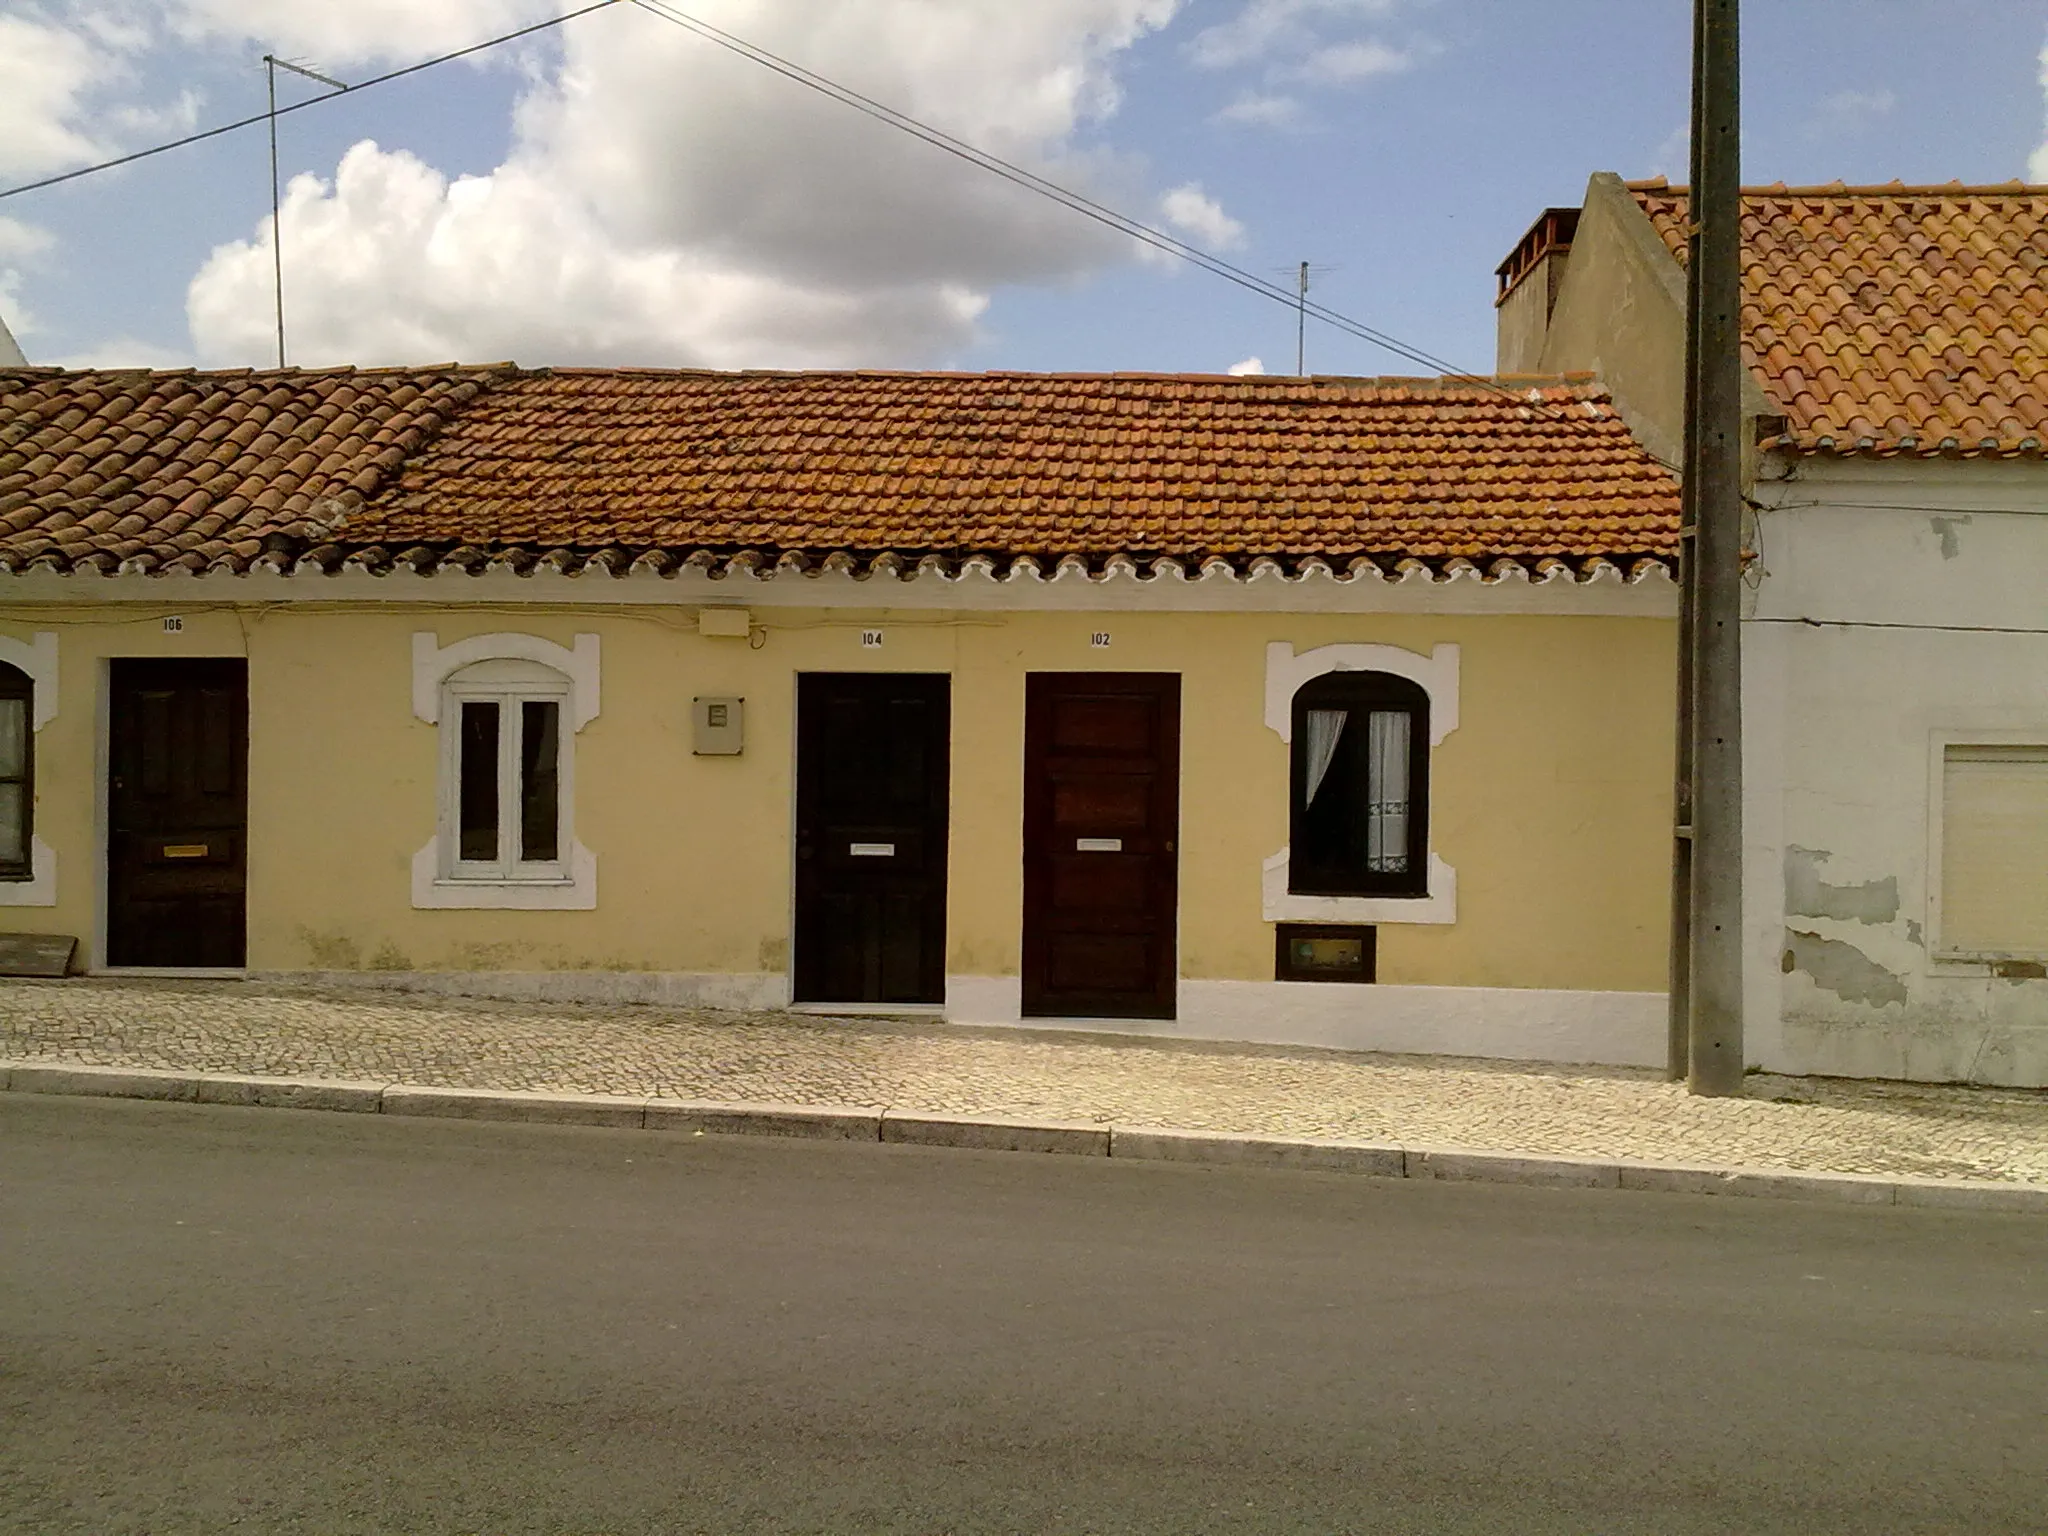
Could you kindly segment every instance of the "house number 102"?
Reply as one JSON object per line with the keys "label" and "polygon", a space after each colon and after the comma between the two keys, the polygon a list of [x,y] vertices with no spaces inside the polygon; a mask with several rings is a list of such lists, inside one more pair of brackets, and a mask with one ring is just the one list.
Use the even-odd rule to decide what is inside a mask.
{"label": "house number 102", "polygon": [[1092,648],[1108,648],[1111,642],[1110,632],[1099,631],[1090,633],[1089,642]]}

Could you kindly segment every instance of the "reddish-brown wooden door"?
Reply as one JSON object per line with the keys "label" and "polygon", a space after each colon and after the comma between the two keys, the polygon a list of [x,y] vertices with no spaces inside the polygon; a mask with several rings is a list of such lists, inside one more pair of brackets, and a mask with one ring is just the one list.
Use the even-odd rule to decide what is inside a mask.
{"label": "reddish-brown wooden door", "polygon": [[121,659],[110,663],[107,963],[114,966],[237,967],[245,963],[247,664],[239,659]]}
{"label": "reddish-brown wooden door", "polygon": [[1180,678],[1174,674],[1028,674],[1026,700],[1023,970],[1023,1011],[1027,1016],[1169,1018],[1175,1015]]}
{"label": "reddish-brown wooden door", "polygon": [[796,1001],[847,1003],[938,1003],[944,1000],[949,782],[950,676],[922,674],[801,674],[798,680],[798,736],[794,988]]}

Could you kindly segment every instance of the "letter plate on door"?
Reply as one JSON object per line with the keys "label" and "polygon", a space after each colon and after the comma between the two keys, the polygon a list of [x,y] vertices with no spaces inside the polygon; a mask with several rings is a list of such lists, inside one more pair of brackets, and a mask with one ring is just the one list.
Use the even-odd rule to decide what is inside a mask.
{"label": "letter plate on door", "polygon": [[1120,852],[1123,848],[1122,840],[1118,838],[1084,838],[1076,839],[1076,850],[1083,852]]}
{"label": "letter plate on door", "polygon": [[857,842],[850,844],[849,855],[856,857],[894,857],[896,850],[894,843],[872,843]]}

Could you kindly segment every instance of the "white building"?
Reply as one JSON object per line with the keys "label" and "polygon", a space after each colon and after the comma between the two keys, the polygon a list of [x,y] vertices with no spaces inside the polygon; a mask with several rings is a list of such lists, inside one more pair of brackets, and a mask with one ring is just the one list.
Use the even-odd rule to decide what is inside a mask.
{"label": "white building", "polygon": [[[1751,464],[1752,564],[1744,627],[1747,1055],[1768,1071],[2048,1086],[2048,344],[2048,187],[1841,187],[1745,192],[1744,347],[1757,452]],[[1596,369],[1644,443],[1674,459],[1682,436],[1684,190],[1598,175],[1582,209],[1548,210],[1501,269],[1501,370]]]}

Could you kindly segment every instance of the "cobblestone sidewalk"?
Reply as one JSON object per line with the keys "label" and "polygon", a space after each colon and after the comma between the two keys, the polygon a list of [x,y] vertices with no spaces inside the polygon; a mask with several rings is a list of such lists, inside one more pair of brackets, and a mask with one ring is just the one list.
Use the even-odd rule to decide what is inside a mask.
{"label": "cobblestone sidewalk", "polygon": [[895,1108],[1686,1163],[2048,1183],[2048,1093],[1753,1077],[1748,1099],[1703,1101],[1645,1072],[969,1028],[933,1022],[455,1000],[378,992],[324,992],[232,982],[0,981],[0,1058],[447,1086]]}

